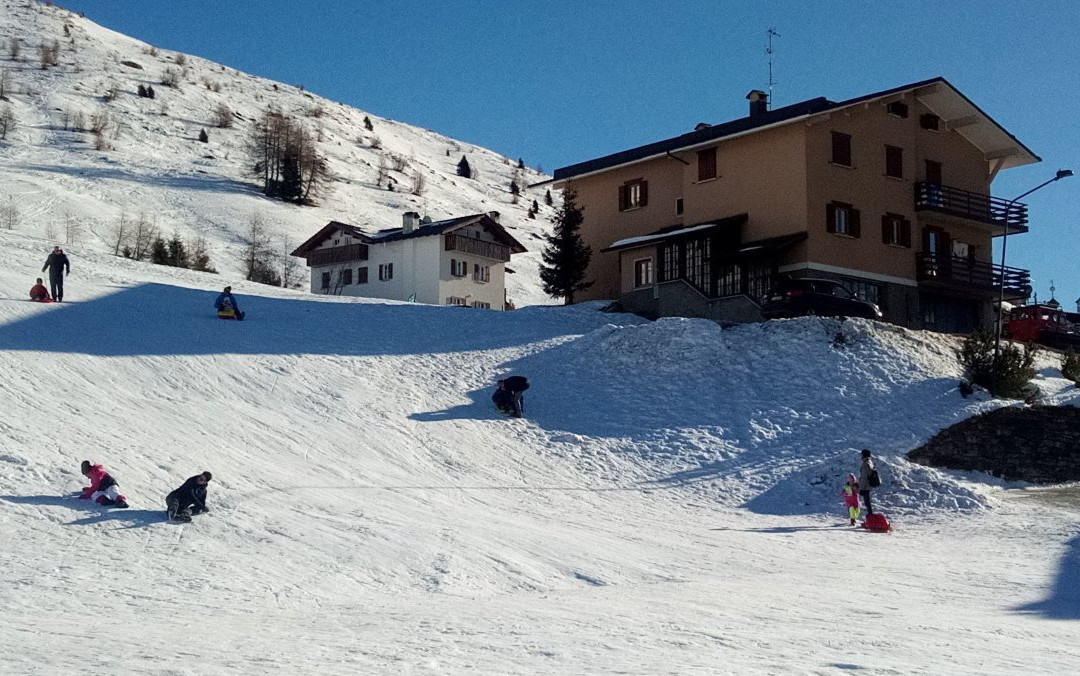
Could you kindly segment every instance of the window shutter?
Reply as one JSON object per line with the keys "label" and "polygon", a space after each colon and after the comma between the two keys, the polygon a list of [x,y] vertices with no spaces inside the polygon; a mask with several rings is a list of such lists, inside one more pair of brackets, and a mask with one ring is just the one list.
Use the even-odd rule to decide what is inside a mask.
{"label": "window shutter", "polygon": [[882,216],[881,222],[882,226],[882,243],[889,244],[897,243],[892,241],[892,217],[886,214]]}
{"label": "window shutter", "polygon": [[900,230],[901,240],[900,244],[909,248],[911,247],[911,224],[909,220],[905,219],[901,221],[901,226]]}
{"label": "window shutter", "polygon": [[860,213],[857,209],[852,208],[848,210],[850,215],[849,232],[850,236],[857,238],[861,236]]}
{"label": "window shutter", "polygon": [[624,185],[619,187],[618,191],[619,209],[620,211],[624,211],[628,209],[627,198],[627,186]]}
{"label": "window shutter", "polygon": [[828,233],[836,233],[836,206],[833,204],[828,204],[826,208],[826,216],[827,220],[826,227]]}
{"label": "window shutter", "polygon": [[392,280],[393,276],[393,265],[394,264],[390,263],[387,266],[387,278]]}
{"label": "window shutter", "polygon": [[641,181],[640,186],[640,206],[642,207],[647,206],[648,202],[648,181]]}
{"label": "window shutter", "polygon": [[455,259],[451,258],[450,261],[450,272],[451,276],[457,276],[457,264]]}

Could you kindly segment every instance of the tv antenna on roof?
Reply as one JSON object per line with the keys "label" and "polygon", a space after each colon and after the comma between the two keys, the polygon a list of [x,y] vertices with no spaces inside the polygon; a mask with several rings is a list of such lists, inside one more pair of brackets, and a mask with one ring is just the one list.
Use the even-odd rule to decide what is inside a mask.
{"label": "tv antenna on roof", "polygon": [[767,28],[767,44],[766,51],[768,63],[768,109],[772,110],[773,98],[773,90],[775,83],[773,76],[773,45],[772,43],[773,37],[780,37],[780,35],[773,27]]}

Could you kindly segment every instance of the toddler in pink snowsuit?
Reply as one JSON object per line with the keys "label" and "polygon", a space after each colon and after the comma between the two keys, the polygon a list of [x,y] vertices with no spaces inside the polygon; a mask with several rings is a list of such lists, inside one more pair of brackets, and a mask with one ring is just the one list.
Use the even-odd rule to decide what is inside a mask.
{"label": "toddler in pink snowsuit", "polygon": [[92,483],[83,489],[80,499],[92,499],[97,503],[104,506],[115,506],[123,508],[129,507],[125,497],[119,493],[118,485],[115,479],[108,474],[100,464],[94,465],[84,460],[81,466],[81,471]]}
{"label": "toddler in pink snowsuit", "polygon": [[851,526],[855,525],[860,515],[860,507],[858,485],[858,480],[854,474],[849,474],[846,482],[842,490],[844,504],[847,508]]}

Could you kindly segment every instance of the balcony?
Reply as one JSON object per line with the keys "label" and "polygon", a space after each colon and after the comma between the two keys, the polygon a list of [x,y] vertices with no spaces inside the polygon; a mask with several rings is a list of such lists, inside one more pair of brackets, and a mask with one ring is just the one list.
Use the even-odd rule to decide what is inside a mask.
{"label": "balcony", "polygon": [[348,245],[322,249],[315,249],[308,252],[306,256],[308,266],[318,266],[364,260],[368,260],[368,247],[365,243]]}
{"label": "balcony", "polygon": [[1028,232],[1028,209],[1026,204],[1015,202],[944,185],[925,182],[915,182],[915,211],[927,210],[967,219],[999,227],[1003,230],[1007,225],[1009,234]]}
{"label": "balcony", "polygon": [[917,256],[917,277],[920,286],[929,287],[974,295],[996,298],[1004,285],[1004,298],[1009,299],[1027,298],[1031,294],[1030,275],[1029,270],[1002,266],[960,257],[934,255],[920,252]]}
{"label": "balcony", "polygon": [[471,237],[451,234],[446,234],[445,239],[445,251],[456,251],[504,262],[509,262],[511,254],[508,246]]}

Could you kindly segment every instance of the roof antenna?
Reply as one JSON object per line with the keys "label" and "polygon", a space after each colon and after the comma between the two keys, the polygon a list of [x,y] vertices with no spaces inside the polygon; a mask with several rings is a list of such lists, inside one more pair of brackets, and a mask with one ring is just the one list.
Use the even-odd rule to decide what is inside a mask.
{"label": "roof antenna", "polygon": [[773,76],[773,48],[772,41],[773,37],[780,37],[780,34],[771,26],[767,31],[767,44],[766,51],[768,63],[768,109],[771,110],[773,103],[773,90],[775,83]]}

